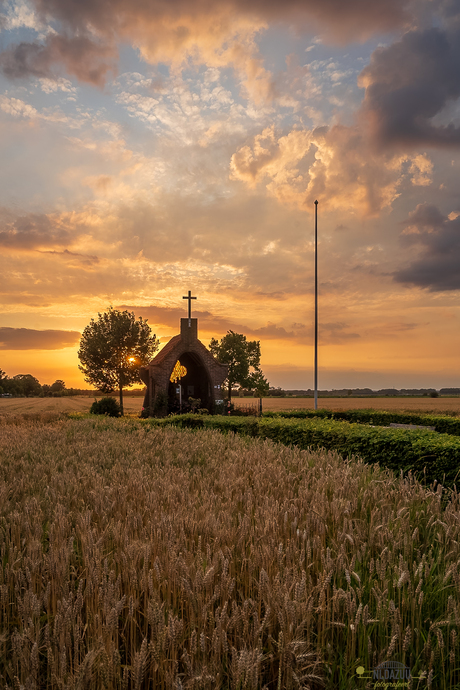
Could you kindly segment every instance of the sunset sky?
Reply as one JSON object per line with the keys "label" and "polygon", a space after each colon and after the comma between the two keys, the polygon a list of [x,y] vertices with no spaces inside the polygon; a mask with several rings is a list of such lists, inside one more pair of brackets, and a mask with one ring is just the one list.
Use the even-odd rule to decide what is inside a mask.
{"label": "sunset sky", "polygon": [[0,366],[7,374],[30,373],[46,384],[60,377],[69,386],[85,387],[77,359],[79,336],[92,317],[112,306],[146,317],[162,344],[179,332],[179,318],[187,314],[183,295],[192,289],[200,339],[206,344],[231,329],[261,341],[262,367],[273,387],[313,388],[314,199],[318,199],[319,271],[319,388],[460,386],[460,0],[233,0],[17,0],[0,0],[0,251],[1,263]]}

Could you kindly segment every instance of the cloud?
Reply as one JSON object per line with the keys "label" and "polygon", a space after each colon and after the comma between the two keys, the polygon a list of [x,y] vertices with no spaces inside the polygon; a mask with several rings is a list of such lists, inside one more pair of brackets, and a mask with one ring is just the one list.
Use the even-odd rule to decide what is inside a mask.
{"label": "cloud", "polygon": [[283,327],[278,326],[274,323],[268,322],[267,326],[266,326],[250,331],[253,334],[264,339],[281,339],[281,340],[294,338],[297,335],[292,331],[288,331]]}
{"label": "cloud", "polygon": [[39,214],[28,214],[15,219],[7,218],[0,222],[0,246],[11,249],[26,251],[51,247],[62,247],[73,242],[75,237],[60,219],[51,215]]}
{"label": "cloud", "polygon": [[453,214],[445,217],[436,206],[421,203],[409,216],[405,224],[405,229],[402,234],[401,239],[404,245],[418,248],[419,254],[416,259],[403,268],[394,273],[394,278],[397,282],[414,285],[434,291],[448,291],[460,289],[460,273],[458,269],[460,262],[460,217]]}
{"label": "cloud", "polygon": [[24,328],[20,328],[0,327],[0,350],[57,350],[73,346],[77,343],[80,338],[81,334],[75,331],[48,330],[36,330]]}
{"label": "cloud", "polygon": [[[9,30],[16,29],[21,27],[25,27],[37,31],[41,31],[45,28],[43,23],[38,18],[29,5],[21,0],[16,0],[15,4],[6,5],[6,13],[3,17],[4,29]],[[2,17],[0,14],[0,27],[2,23]]]}
{"label": "cloud", "polygon": [[432,178],[433,164],[426,154],[421,154],[412,159],[412,163],[408,171],[413,175],[411,181],[414,186],[429,186],[432,182]]}
{"label": "cloud", "polygon": [[460,127],[442,121],[445,109],[460,98],[460,31],[457,23],[453,21],[453,28],[448,30],[437,28],[410,31],[403,36],[401,40],[387,47],[378,48],[372,55],[370,63],[360,74],[359,83],[366,91],[361,113],[368,124],[372,138],[381,148],[391,146],[403,148],[412,148],[421,146],[442,147],[460,146]]}
{"label": "cloud", "polygon": [[0,98],[0,109],[4,112],[16,118],[26,118],[33,119],[37,117],[38,113],[36,109],[32,106],[19,99],[2,95]]}
{"label": "cloud", "polygon": [[348,331],[349,325],[343,322],[325,322],[320,324],[319,335],[320,343],[325,344],[339,343],[360,338],[360,334],[358,333]]}
{"label": "cloud", "polygon": [[86,255],[68,251],[70,250],[65,249],[64,251],[58,251],[52,250],[40,251],[44,254],[48,254],[64,258],[70,260],[70,262],[74,262],[74,265],[80,267],[84,266],[91,267],[99,263],[100,261],[99,257],[91,255]]}
{"label": "cloud", "polygon": [[69,26],[74,26],[81,30],[89,24],[99,31],[133,32],[142,29],[139,23],[143,22],[145,32],[149,31],[156,37],[162,32],[167,43],[186,44],[191,34],[199,32],[201,23],[207,25],[206,18],[212,19],[215,35],[225,30],[224,18],[242,15],[248,23],[255,19],[266,21],[278,21],[308,25],[313,19],[330,37],[340,40],[355,38],[362,39],[374,32],[385,32],[404,25],[410,20],[410,3],[406,0],[375,0],[371,3],[366,0],[350,0],[346,3],[341,0],[287,0],[281,4],[278,0],[231,0],[226,3],[216,3],[211,0],[178,0],[168,3],[156,0],[146,3],[142,0],[132,0],[128,4],[123,0],[82,0],[78,3],[67,0],[35,0],[34,4],[42,16],[51,16]]}
{"label": "cloud", "polygon": [[254,137],[253,142],[242,147],[233,154],[230,165],[231,177],[245,182],[250,188],[264,182],[269,193],[282,202],[303,207],[316,199],[327,204],[328,210],[339,209],[355,212],[362,216],[377,216],[382,209],[390,206],[399,194],[398,188],[403,174],[403,165],[409,160],[413,184],[430,184],[432,167],[429,159],[421,154],[412,159],[393,153],[382,153],[371,150],[364,135],[358,128],[336,125],[330,128],[322,127],[311,130],[294,129],[286,135],[278,136],[273,125]]}
{"label": "cloud", "polygon": [[69,93],[73,95],[77,92],[76,88],[72,86],[71,82],[69,80],[62,78],[56,80],[45,78],[40,78],[40,85],[41,89],[45,94],[55,93],[59,91]]}
{"label": "cloud", "polygon": [[163,62],[177,67],[189,60],[215,67],[232,65],[240,77],[242,90],[255,102],[264,103],[275,95],[273,76],[266,69],[259,54],[255,39],[258,33],[266,29],[269,22],[283,23],[287,26],[322,32],[329,40],[341,43],[351,40],[364,40],[374,33],[385,32],[408,24],[411,19],[410,0],[375,0],[371,3],[367,0],[289,0],[281,3],[277,0],[230,0],[225,3],[216,3],[209,0],[178,0],[166,3],[162,0],[143,1],[105,0],[33,0],[32,4],[36,11],[19,21],[35,27],[41,22],[51,31],[43,42],[22,43],[6,49],[0,56],[0,67],[8,78],[41,77],[51,78],[57,74],[58,63],[62,63],[64,70],[82,81],[100,86],[105,83],[108,73],[116,69],[116,45],[127,42],[138,49],[143,59],[153,64]]}
{"label": "cloud", "polygon": [[28,77],[44,78],[57,80],[62,70],[83,82],[89,83],[95,86],[101,86],[105,83],[108,73],[115,70],[116,49],[110,45],[97,43],[87,36],[72,36],[52,34],[47,36],[43,43],[35,42],[23,42],[6,49],[0,55],[0,70],[8,79],[20,79]]}
{"label": "cloud", "polygon": [[[266,326],[256,328],[236,322],[231,319],[222,317],[207,311],[196,309],[192,307],[192,317],[198,319],[199,330],[220,337],[230,330],[243,333],[250,338],[261,338],[265,340],[282,340],[295,338],[297,334],[292,331],[288,331],[283,327],[269,321]],[[175,332],[179,332],[180,319],[186,317],[186,302],[183,309],[172,307],[163,307],[152,305],[147,306],[119,305],[117,309],[132,311],[137,315],[147,318],[152,324],[167,326],[173,328]]]}

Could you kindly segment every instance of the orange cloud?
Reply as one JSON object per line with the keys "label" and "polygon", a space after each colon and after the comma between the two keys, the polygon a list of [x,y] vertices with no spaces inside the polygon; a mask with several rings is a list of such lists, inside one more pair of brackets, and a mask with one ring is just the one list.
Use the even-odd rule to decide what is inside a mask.
{"label": "orange cloud", "polygon": [[332,41],[343,42],[352,39],[364,40],[375,32],[387,31],[406,24],[410,21],[409,0],[376,0],[371,3],[365,0],[287,0],[281,4],[276,0],[229,0],[219,3],[208,0],[177,0],[173,2],[133,0],[113,0],[109,6],[101,0],[75,3],[71,0],[32,0],[39,17],[34,24],[53,22],[53,29],[42,42],[25,42],[9,47],[0,54],[0,68],[7,77],[14,79],[30,77],[59,79],[61,69],[83,81],[102,87],[109,72],[116,71],[117,43],[127,42],[136,47],[146,61],[154,64],[162,62],[178,67],[188,60],[217,67],[232,65],[240,76],[243,89],[250,98],[260,103],[270,100],[274,94],[273,77],[264,67],[255,42],[256,35],[272,21],[319,31]]}
{"label": "orange cloud", "polygon": [[392,204],[399,194],[398,188],[403,174],[403,164],[409,161],[413,185],[427,185],[431,183],[432,163],[424,154],[411,158],[395,154],[386,154],[373,151],[363,133],[357,128],[336,125],[330,128],[322,127],[311,130],[293,130],[286,135],[277,137],[273,126],[265,129],[261,134],[255,136],[251,145],[245,145],[232,155],[230,164],[231,178],[243,181],[251,187],[264,183],[269,193],[282,202],[300,207],[312,203],[316,199],[327,204],[329,210],[345,210],[355,212],[364,217],[375,216]]}
{"label": "orange cloud", "polygon": [[73,346],[77,343],[80,337],[80,333],[73,331],[49,330],[37,330],[25,328],[20,328],[0,327],[0,350],[55,350]]}

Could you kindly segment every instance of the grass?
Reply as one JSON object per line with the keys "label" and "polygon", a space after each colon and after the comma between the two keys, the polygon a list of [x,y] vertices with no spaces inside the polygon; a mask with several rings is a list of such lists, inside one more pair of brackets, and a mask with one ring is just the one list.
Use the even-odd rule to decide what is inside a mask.
{"label": "grass", "polygon": [[264,690],[297,688],[354,690],[366,685],[355,673],[360,665],[369,671],[387,658],[405,663],[413,673],[412,688],[460,688],[458,629],[460,622],[460,498],[454,493],[446,507],[436,489],[427,491],[411,478],[404,479],[355,459],[345,462],[336,453],[310,452],[215,432],[152,428],[136,419],[58,419],[49,412],[41,419],[4,418],[0,432],[0,686],[7,688],[162,688]]}

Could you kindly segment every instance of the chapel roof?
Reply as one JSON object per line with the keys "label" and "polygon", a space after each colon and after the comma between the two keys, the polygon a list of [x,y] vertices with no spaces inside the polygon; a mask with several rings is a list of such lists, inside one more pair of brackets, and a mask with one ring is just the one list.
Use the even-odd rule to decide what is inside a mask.
{"label": "chapel roof", "polygon": [[168,342],[158,354],[154,358],[150,364],[161,364],[166,358],[175,348],[178,344],[179,345],[182,339],[180,334],[172,338]]}

